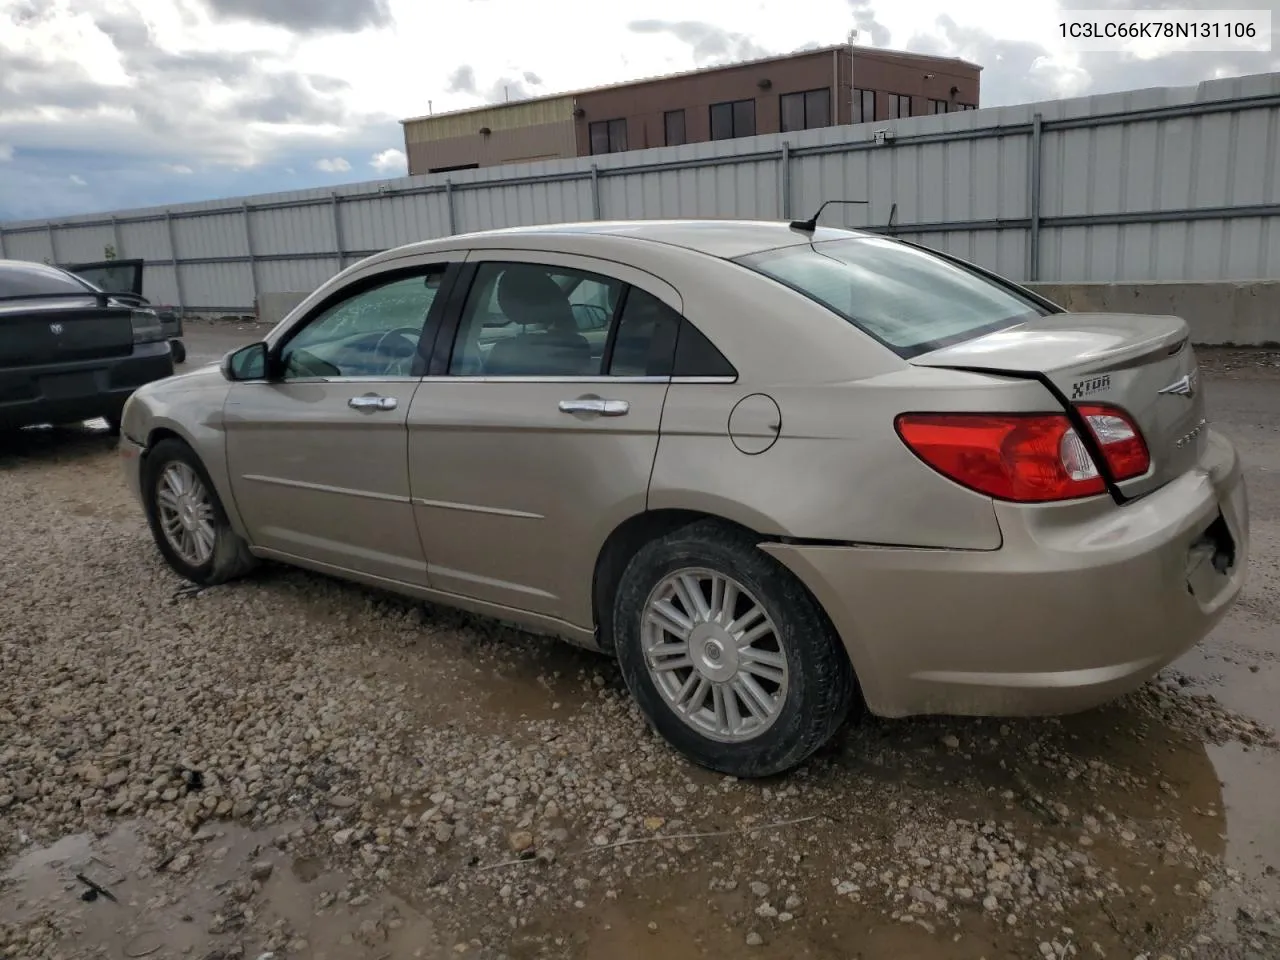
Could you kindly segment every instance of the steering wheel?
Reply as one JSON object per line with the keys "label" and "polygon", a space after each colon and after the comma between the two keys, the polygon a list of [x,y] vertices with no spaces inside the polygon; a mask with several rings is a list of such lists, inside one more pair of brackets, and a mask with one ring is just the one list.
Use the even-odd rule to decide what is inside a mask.
{"label": "steering wheel", "polygon": [[[418,340],[411,337],[421,337],[422,328],[412,327],[400,327],[388,331],[381,335],[374,345],[372,353],[374,357],[383,360],[388,363],[387,375],[402,375],[404,361],[412,358],[418,351]],[[397,337],[407,345],[407,351],[388,352],[384,354],[383,349],[384,345],[392,336]]]}

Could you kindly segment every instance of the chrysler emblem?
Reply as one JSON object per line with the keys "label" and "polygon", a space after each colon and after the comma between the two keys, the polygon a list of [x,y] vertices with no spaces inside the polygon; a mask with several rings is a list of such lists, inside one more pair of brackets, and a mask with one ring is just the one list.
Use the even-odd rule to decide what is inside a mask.
{"label": "chrysler emblem", "polygon": [[49,325],[50,332],[56,336],[60,336],[64,331],[64,327],[62,323],[54,322]]}
{"label": "chrysler emblem", "polygon": [[1193,372],[1182,377],[1158,391],[1159,394],[1174,394],[1190,398],[1194,396],[1197,384],[1197,374]]}

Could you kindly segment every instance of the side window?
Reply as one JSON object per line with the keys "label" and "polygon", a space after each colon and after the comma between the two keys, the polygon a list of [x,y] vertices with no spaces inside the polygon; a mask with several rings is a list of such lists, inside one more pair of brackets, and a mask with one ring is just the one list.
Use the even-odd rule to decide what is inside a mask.
{"label": "side window", "polygon": [[599,376],[609,332],[609,318],[622,290],[621,281],[582,271],[547,265],[487,262],[479,265],[463,311],[449,367],[449,375],[522,376]]}
{"label": "side window", "polygon": [[682,322],[678,336],[672,373],[673,377],[700,377],[737,378],[737,369],[705,335],[686,319]]}
{"label": "side window", "polygon": [[638,287],[631,287],[626,294],[611,357],[608,374],[612,376],[631,377],[642,376],[670,376],[677,336],[681,321],[680,314],[652,295]]}
{"label": "side window", "polygon": [[411,376],[426,318],[444,277],[444,266],[392,280],[366,289],[329,307],[313,319],[283,346],[280,361],[285,379],[300,379],[320,377],[388,377]]}

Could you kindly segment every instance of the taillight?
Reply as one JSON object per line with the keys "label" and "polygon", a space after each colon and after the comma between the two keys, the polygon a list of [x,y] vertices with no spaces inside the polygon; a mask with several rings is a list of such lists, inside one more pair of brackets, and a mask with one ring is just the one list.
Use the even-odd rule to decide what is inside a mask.
{"label": "taillight", "polygon": [[1104,405],[1082,404],[1075,409],[1084,417],[1095,437],[1105,457],[1113,479],[1118,482],[1128,480],[1146,473],[1150,466],[1150,456],[1144,440],[1138,427],[1122,410]]}
{"label": "taillight", "polygon": [[[1065,414],[963,414],[901,414],[894,423],[903,442],[927,464],[959,484],[994,498],[1022,502],[1052,502],[1104,493],[1105,485],[1095,462]],[[1124,480],[1145,473],[1150,461],[1137,426],[1121,411],[1096,404],[1079,408],[1099,445],[1116,480]]]}
{"label": "taillight", "polygon": [[133,343],[138,344],[156,342],[164,339],[160,319],[155,310],[146,308],[136,308],[131,311],[131,322],[133,338]]}

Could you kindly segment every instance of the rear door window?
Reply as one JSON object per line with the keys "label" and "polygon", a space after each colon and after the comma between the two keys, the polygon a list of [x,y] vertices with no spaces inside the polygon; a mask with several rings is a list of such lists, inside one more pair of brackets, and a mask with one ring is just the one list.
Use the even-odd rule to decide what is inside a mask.
{"label": "rear door window", "polygon": [[882,237],[860,237],[781,248],[741,258],[736,261],[771,278],[825,306],[904,357],[910,357],[1046,315],[1043,307],[977,272],[920,249]]}

